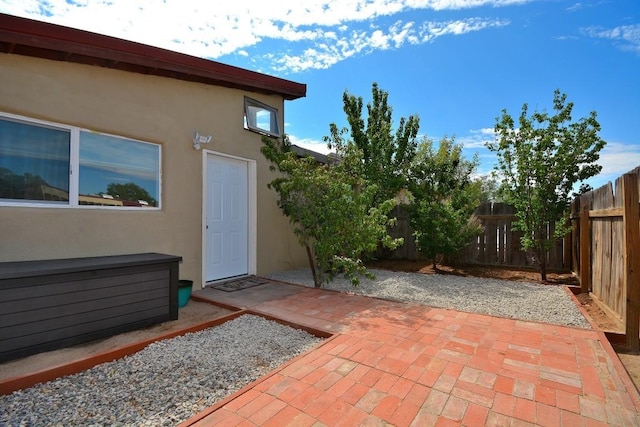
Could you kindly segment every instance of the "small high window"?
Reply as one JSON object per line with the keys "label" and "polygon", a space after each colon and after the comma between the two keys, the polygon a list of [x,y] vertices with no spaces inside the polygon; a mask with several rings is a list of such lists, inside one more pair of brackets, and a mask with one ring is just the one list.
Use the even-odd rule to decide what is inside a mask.
{"label": "small high window", "polygon": [[265,104],[251,98],[245,97],[244,99],[245,113],[245,127],[252,131],[277,137],[281,136],[278,123],[278,110]]}

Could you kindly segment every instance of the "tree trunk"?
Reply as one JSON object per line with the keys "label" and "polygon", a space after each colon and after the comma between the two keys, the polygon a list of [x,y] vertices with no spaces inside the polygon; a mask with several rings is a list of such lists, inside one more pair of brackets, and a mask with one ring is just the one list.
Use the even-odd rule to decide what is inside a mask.
{"label": "tree trunk", "polygon": [[540,265],[541,279],[543,282],[547,280],[547,272],[546,259],[543,257],[540,262]]}
{"label": "tree trunk", "polygon": [[541,279],[543,282],[547,280],[547,267],[546,252],[543,245],[542,249],[539,247],[536,252],[537,252],[536,256],[537,256],[540,268]]}
{"label": "tree trunk", "polygon": [[317,274],[315,257],[313,256],[311,248],[309,245],[305,245],[309,263],[312,272],[314,283],[314,287],[318,288],[322,287],[320,282]]}

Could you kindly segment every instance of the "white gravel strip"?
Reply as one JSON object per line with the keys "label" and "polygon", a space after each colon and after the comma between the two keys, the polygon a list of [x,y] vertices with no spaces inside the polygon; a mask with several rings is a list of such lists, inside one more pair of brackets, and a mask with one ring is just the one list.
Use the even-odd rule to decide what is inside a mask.
{"label": "white gravel strip", "polygon": [[129,426],[133,425],[172,426],[189,418],[322,341],[321,339],[302,331],[254,315],[244,315],[216,327],[151,344],[140,352],[116,361],[99,365],[83,372],[41,384],[0,397],[0,426]]}
{"label": "white gravel strip", "polygon": [[[341,277],[336,277],[334,281],[326,285],[325,288],[343,292],[404,302],[416,303],[429,306],[506,317],[523,320],[530,320],[583,328],[592,328],[588,322],[562,287],[554,285],[549,285],[493,279],[447,275],[429,275],[417,273],[394,272],[389,270],[371,269],[370,271],[376,276],[376,280],[362,279],[356,288],[349,281]],[[313,278],[309,269],[300,269],[274,274],[267,277],[282,281],[313,287]]]}

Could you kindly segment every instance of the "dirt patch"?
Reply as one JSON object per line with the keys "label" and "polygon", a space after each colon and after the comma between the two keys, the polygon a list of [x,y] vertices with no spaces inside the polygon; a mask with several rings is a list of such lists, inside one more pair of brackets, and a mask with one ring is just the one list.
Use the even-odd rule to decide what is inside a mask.
{"label": "dirt patch", "polygon": [[498,266],[494,267],[475,266],[471,265],[459,266],[450,266],[438,264],[435,269],[430,262],[423,261],[391,260],[379,260],[368,263],[367,266],[373,268],[380,268],[395,271],[413,272],[427,274],[442,274],[462,276],[482,277],[516,281],[523,281],[536,283],[553,284],[564,284],[572,286],[578,286],[578,281],[572,274],[552,272],[547,274],[547,280],[541,283],[540,274],[537,270],[517,270]]}
{"label": "dirt patch", "polygon": [[[466,265],[462,266],[455,266],[438,265],[435,269],[429,262],[421,261],[393,260],[379,260],[366,264],[371,268],[378,268],[398,271],[428,274],[439,274],[480,277],[517,281],[523,281],[548,285],[557,285],[580,286],[577,278],[571,274],[552,272],[547,274],[547,280],[542,282],[538,270],[522,270],[500,267],[490,267]],[[593,321],[602,331],[622,333],[619,327],[619,323],[597,305],[588,294],[577,294],[576,298]],[[640,389],[640,353],[630,351],[621,344],[613,343],[611,344],[637,388]]]}
{"label": "dirt patch", "polygon": [[179,320],[169,321],[143,329],[121,334],[111,337],[75,346],[42,353],[6,362],[0,364],[0,381],[13,377],[17,377],[51,368],[89,357],[93,355],[149,339],[183,329],[187,327],[224,316],[233,312],[216,305],[190,300],[186,306],[179,309]]}
{"label": "dirt patch", "polygon": [[640,390],[640,355],[636,352],[631,352],[625,349],[624,346],[613,345],[613,347],[636,387],[636,388]]}
{"label": "dirt patch", "polygon": [[601,309],[599,305],[594,302],[589,294],[577,294],[576,298],[581,304],[584,309],[599,327],[602,330],[607,332],[624,333],[624,332],[620,327],[620,323],[615,320],[611,316]]}

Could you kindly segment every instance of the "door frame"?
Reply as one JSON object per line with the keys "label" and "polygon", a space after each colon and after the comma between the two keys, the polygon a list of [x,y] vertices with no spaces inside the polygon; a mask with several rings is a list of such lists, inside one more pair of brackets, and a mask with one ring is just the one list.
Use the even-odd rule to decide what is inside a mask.
{"label": "door frame", "polygon": [[201,253],[202,279],[201,281],[203,289],[207,284],[216,283],[212,281],[207,282],[207,267],[206,263],[207,255],[206,227],[208,184],[207,180],[208,172],[208,160],[210,155],[224,159],[232,159],[246,162],[247,166],[247,228],[247,247],[248,275],[255,275],[257,272],[257,161],[206,149],[202,151],[203,166],[202,207],[201,230],[201,240],[202,246]]}

